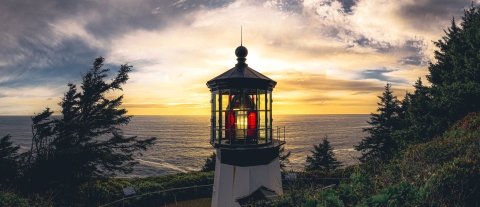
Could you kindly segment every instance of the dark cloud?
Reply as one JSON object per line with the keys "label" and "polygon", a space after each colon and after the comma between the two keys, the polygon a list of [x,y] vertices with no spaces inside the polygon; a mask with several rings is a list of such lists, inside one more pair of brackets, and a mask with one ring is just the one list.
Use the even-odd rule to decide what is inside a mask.
{"label": "dark cloud", "polygon": [[372,42],[373,41],[369,39],[362,36],[362,37],[359,38],[354,41],[356,43],[360,46],[365,47],[370,46],[370,45]]}
{"label": "dark cloud", "polygon": [[361,37],[354,40],[353,42],[357,45],[361,47],[366,47],[374,49],[378,52],[381,53],[388,53],[395,49],[391,44],[391,43],[384,41],[379,41],[371,38],[367,38],[363,36],[361,36]]}
{"label": "dark cloud", "polygon": [[[80,73],[90,68],[94,58],[109,53],[109,46],[114,38],[125,35],[137,30],[160,30],[165,28],[167,24],[187,24],[192,21],[191,16],[187,14],[200,9],[217,8],[230,4],[233,0],[192,0],[180,1],[176,0],[108,1],[80,1],[46,0],[29,1],[21,0],[3,0],[0,7],[0,57],[0,73],[11,78],[7,81],[0,83],[0,86],[17,87],[43,85],[61,85],[80,79]],[[56,28],[58,21],[68,21],[77,22],[84,26],[88,34],[103,44],[101,45],[91,42],[73,31],[71,35],[65,35],[59,34]]]}
{"label": "dark cloud", "polygon": [[371,38],[367,38],[363,36],[353,41],[355,44],[361,47],[373,48],[377,52],[386,54],[386,53],[394,55],[399,57],[398,62],[404,65],[408,65],[425,66],[429,60],[425,52],[428,46],[424,39],[415,37],[404,42],[404,43],[396,45],[392,45],[391,43],[383,41],[378,41]]}
{"label": "dark cloud", "polygon": [[336,0],[339,1],[341,3],[345,13],[351,13],[353,11],[352,8],[352,7],[356,5],[357,1],[358,0]]}
{"label": "dark cloud", "polygon": [[303,10],[304,9],[303,4],[303,0],[266,0],[262,2],[260,1],[263,5],[264,2],[268,2],[271,5],[275,6],[278,10],[288,12],[297,13],[301,13]]}
{"label": "dark cloud", "polygon": [[48,85],[52,86],[59,85],[65,85],[69,82],[75,82],[81,79],[81,73],[85,73],[91,66],[95,58],[106,52],[101,49],[92,48],[82,40],[77,38],[71,38],[65,39],[59,44],[54,46],[46,44],[38,44],[19,38],[21,47],[30,49],[24,49],[23,55],[27,57],[25,60],[18,62],[14,65],[0,66],[0,71],[4,73],[9,74],[14,77],[7,81],[0,83],[0,86],[6,86],[14,88],[43,85]]}
{"label": "dark cloud", "polygon": [[401,56],[400,60],[397,62],[399,62],[404,65],[426,66],[429,60],[428,56],[425,54],[425,50],[426,50],[428,46],[424,39],[418,38],[414,38],[416,39],[407,40],[402,46],[395,48],[395,52],[400,54]]}
{"label": "dark cloud", "polygon": [[408,83],[408,80],[407,80],[400,78],[388,76],[384,75],[384,74],[392,72],[396,71],[395,70],[391,70],[384,68],[383,69],[379,69],[369,70],[362,71],[358,73],[359,77],[358,79],[360,80],[363,79],[376,79],[382,81],[387,81],[393,83],[398,83],[403,84]]}
{"label": "dark cloud", "polygon": [[413,65],[418,66],[425,65],[426,63],[425,58],[424,58],[417,56],[411,56],[399,60],[398,62],[404,65]]}
{"label": "dark cloud", "polygon": [[37,37],[47,35],[52,35],[51,24],[58,20],[69,19],[88,20],[86,27],[88,31],[97,38],[107,39],[110,37],[123,35],[136,29],[153,30],[164,28],[167,23],[174,21],[176,22],[189,21],[189,15],[184,15],[193,11],[205,8],[215,8],[225,6],[231,3],[234,0],[187,0],[183,1],[175,0],[166,0],[158,1],[154,0],[132,1],[80,1],[46,0],[29,1],[21,0],[4,0],[0,6],[1,18],[0,26],[4,35],[19,35],[29,37]]}
{"label": "dark cloud", "polygon": [[172,0],[157,1],[151,0],[147,0],[143,1],[135,1],[118,3],[107,1],[100,1],[92,8],[97,11],[94,14],[99,16],[87,23],[86,30],[97,38],[108,40],[114,37],[126,34],[136,30],[162,30],[169,24],[172,22],[183,23],[187,24],[194,20],[189,18],[191,17],[185,14],[197,9],[201,8],[202,3],[209,2],[211,1],[185,1],[181,2]]}
{"label": "dark cloud", "polygon": [[463,9],[471,5],[472,5],[472,0],[418,0],[413,4],[408,4],[402,7],[400,11],[401,16],[407,20],[408,20],[409,24],[419,29],[424,30],[428,30],[433,29],[437,30],[438,22],[443,22],[452,20],[452,15],[459,19],[458,17],[463,14]]}

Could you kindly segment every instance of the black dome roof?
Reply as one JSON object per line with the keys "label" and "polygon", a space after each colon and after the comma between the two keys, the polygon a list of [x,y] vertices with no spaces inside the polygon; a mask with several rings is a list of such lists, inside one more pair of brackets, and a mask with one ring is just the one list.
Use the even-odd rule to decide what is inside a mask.
{"label": "black dome roof", "polygon": [[207,82],[207,85],[210,89],[210,91],[214,91],[220,89],[244,88],[257,89],[273,90],[277,82],[273,80],[249,67],[245,62],[245,58],[248,54],[248,50],[244,46],[240,46],[236,48],[235,53],[237,57],[238,62],[235,67],[223,73]]}

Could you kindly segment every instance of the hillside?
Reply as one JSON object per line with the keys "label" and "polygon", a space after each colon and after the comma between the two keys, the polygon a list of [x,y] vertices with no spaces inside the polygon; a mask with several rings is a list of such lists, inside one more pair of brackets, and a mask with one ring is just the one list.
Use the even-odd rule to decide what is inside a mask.
{"label": "hillside", "polygon": [[303,186],[281,197],[274,206],[314,206],[318,207],[323,206],[479,206],[480,187],[478,187],[480,182],[480,112],[470,113],[455,124],[441,136],[428,142],[410,146],[405,152],[389,162],[372,165],[363,164],[356,166],[348,182],[344,182],[334,189],[320,190],[322,186]]}

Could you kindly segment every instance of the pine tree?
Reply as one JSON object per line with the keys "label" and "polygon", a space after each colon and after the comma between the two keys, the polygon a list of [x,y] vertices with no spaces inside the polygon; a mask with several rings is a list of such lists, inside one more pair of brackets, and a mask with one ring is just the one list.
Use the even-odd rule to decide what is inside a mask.
{"label": "pine tree", "polygon": [[19,146],[15,146],[14,147],[13,142],[10,141],[11,136],[9,134],[1,139],[0,140],[0,184],[3,184],[10,183],[17,177],[19,168],[18,159],[18,151],[20,148]]}
{"label": "pine tree", "polygon": [[280,168],[283,172],[284,170],[285,172],[286,164],[290,163],[289,158],[291,156],[291,152],[289,150],[286,154],[285,152],[285,148],[283,145],[279,150],[279,158]]}
{"label": "pine tree", "polygon": [[432,106],[432,102],[433,96],[431,92],[431,88],[424,85],[420,77],[415,83],[414,87],[416,92],[410,95],[410,106],[407,112],[412,115],[408,117],[411,125],[407,129],[411,131],[409,136],[410,144],[425,142],[429,140],[436,135],[440,133],[435,124],[439,120],[435,118]]}
{"label": "pine tree", "polygon": [[209,156],[206,160],[204,165],[201,170],[203,172],[215,171],[216,160],[216,156],[217,157],[215,152],[213,152],[212,155]]}
{"label": "pine tree", "polygon": [[442,39],[434,43],[438,50],[435,51],[435,63],[429,63],[427,79],[432,85],[428,87],[416,84],[416,89],[415,94],[412,98],[411,116],[414,122],[413,126],[416,130],[414,136],[415,142],[425,142],[441,134],[454,123],[470,112],[480,111],[480,56],[477,54],[480,49],[480,17],[480,9],[473,6],[465,10],[459,27],[452,18],[451,27],[447,29]]}
{"label": "pine tree", "polygon": [[397,145],[394,139],[394,133],[402,128],[399,116],[399,112],[401,111],[400,102],[390,89],[391,89],[391,85],[387,83],[385,90],[381,96],[377,97],[381,100],[378,104],[377,113],[371,113],[370,121],[367,121],[372,127],[362,129],[370,135],[366,137],[354,148],[362,153],[360,159],[363,163],[371,159],[375,159],[388,160],[396,153]]}
{"label": "pine tree", "polygon": [[315,150],[310,152],[312,152],[312,156],[307,156],[306,161],[307,165],[305,168],[306,171],[318,170],[322,170],[328,172],[336,169],[343,166],[342,162],[338,161],[335,157],[333,150],[333,147],[331,146],[327,136],[325,135],[323,142],[318,145],[319,146],[313,145]]}
{"label": "pine tree", "polygon": [[129,123],[131,116],[126,116],[127,110],[119,108],[122,103],[123,95],[113,99],[107,99],[107,93],[116,90],[122,90],[122,85],[126,83],[132,66],[125,64],[120,66],[117,76],[109,82],[104,81],[109,70],[102,68],[104,60],[101,56],[94,61],[92,69],[82,76],[81,90],[77,92],[77,88],[74,84],[68,83],[69,88],[59,104],[62,109],[60,119],[52,118],[53,111],[48,108],[41,113],[32,117],[32,128],[33,136],[31,149],[23,155],[25,162],[25,186],[30,186],[31,190],[43,191],[50,189],[61,191],[66,188],[72,188],[90,180],[114,177],[118,173],[132,173],[134,165],[139,163],[133,160],[135,156],[154,144],[155,138],[140,140],[135,136],[129,137],[124,136],[120,127]]}

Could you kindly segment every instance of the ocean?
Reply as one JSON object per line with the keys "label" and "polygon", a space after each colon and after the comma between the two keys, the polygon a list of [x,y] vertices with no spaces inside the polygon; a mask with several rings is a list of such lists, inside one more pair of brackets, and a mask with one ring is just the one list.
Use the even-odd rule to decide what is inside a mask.
{"label": "ocean", "polygon": [[[157,143],[141,156],[136,158],[139,163],[132,174],[124,175],[120,177],[139,177],[172,174],[182,172],[199,171],[204,164],[206,159],[215,150],[209,143],[209,116],[134,116],[129,124],[124,127],[124,134],[128,136],[137,136],[141,138],[157,137]],[[291,151],[290,162],[287,166],[287,170],[302,170],[305,166],[306,155],[310,155],[314,144],[318,145],[326,134],[334,150],[337,159],[348,165],[355,164],[359,153],[353,149],[367,134],[361,129],[370,126],[365,122],[369,119],[369,115],[273,115],[273,127],[285,128],[285,151]],[[0,137],[10,134],[15,144],[21,147],[20,151],[25,153],[31,146],[31,120],[29,116],[0,116]]]}

